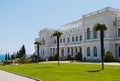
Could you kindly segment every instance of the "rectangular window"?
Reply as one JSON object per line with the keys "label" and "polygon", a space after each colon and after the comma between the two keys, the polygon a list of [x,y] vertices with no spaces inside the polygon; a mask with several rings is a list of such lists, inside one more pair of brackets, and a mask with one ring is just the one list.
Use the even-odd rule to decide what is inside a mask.
{"label": "rectangular window", "polygon": [[74,42],[74,37],[72,37],[72,42]]}
{"label": "rectangular window", "polygon": [[63,43],[65,43],[65,38],[63,38]]}
{"label": "rectangular window", "polygon": [[55,43],[56,45],[56,41],[55,39]]}
{"label": "rectangular window", "polygon": [[120,38],[120,29],[118,29],[118,35]]}
{"label": "rectangular window", "polygon": [[76,36],[76,41],[78,41],[78,36]]}
{"label": "rectangular window", "polygon": [[82,37],[81,34],[79,40],[82,41]]}
{"label": "rectangular window", "polygon": [[60,43],[62,43],[62,39],[60,39]]}

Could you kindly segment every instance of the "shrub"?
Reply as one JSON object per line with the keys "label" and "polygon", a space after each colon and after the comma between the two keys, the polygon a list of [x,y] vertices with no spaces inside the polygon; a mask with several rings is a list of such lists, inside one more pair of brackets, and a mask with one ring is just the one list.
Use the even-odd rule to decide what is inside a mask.
{"label": "shrub", "polygon": [[71,60],[71,55],[68,54],[67,56],[67,60]]}
{"label": "shrub", "polygon": [[113,62],[114,61],[114,57],[111,51],[107,51],[107,53],[106,53],[104,61],[107,62]]}
{"label": "shrub", "polygon": [[53,57],[53,61],[57,61],[58,59],[58,54],[55,54]]}
{"label": "shrub", "polygon": [[4,65],[4,63],[0,61],[0,66],[3,65]]}
{"label": "shrub", "polygon": [[12,62],[12,60],[6,60],[5,59],[4,64],[8,65],[6,64],[11,64]]}
{"label": "shrub", "polygon": [[20,63],[20,59],[19,58],[15,58],[17,59],[14,59],[15,63]]}
{"label": "shrub", "polygon": [[20,63],[22,63],[23,64],[28,62],[28,59],[24,56],[23,55],[20,59]]}
{"label": "shrub", "polygon": [[51,55],[48,59],[48,61],[53,61],[53,57]]}
{"label": "shrub", "polygon": [[75,60],[79,60],[82,61],[82,55],[79,51],[75,56]]}

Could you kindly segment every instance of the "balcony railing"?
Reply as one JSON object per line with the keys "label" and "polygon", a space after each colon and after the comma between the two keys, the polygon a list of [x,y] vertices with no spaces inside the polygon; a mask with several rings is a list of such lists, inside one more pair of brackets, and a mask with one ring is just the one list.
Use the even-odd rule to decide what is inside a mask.
{"label": "balcony railing", "polygon": [[85,15],[83,15],[83,19],[84,18],[94,15],[107,11],[111,11],[120,12],[120,10],[110,7],[105,7],[107,8],[101,9],[99,10]]}

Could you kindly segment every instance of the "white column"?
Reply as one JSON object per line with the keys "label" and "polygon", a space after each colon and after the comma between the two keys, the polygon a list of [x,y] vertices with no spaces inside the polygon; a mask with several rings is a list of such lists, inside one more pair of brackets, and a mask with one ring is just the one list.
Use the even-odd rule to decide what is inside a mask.
{"label": "white column", "polygon": [[66,51],[66,47],[64,47],[64,57],[68,56],[66,54],[67,49]]}
{"label": "white column", "polygon": [[82,50],[82,56],[84,61],[84,58],[86,58],[86,51],[85,53],[86,47],[85,49],[84,43],[81,48]]}

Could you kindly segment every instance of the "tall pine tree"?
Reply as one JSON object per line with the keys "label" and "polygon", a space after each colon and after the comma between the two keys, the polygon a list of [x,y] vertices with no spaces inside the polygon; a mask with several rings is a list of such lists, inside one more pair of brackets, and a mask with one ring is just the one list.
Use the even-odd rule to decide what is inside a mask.
{"label": "tall pine tree", "polygon": [[5,60],[8,60],[8,57],[6,52],[5,56]]}
{"label": "tall pine tree", "polygon": [[8,59],[6,60],[10,60],[10,56],[8,52]]}
{"label": "tall pine tree", "polygon": [[23,57],[24,55],[26,58],[26,52],[24,44],[18,52],[17,50],[17,54],[16,57],[19,58]]}

